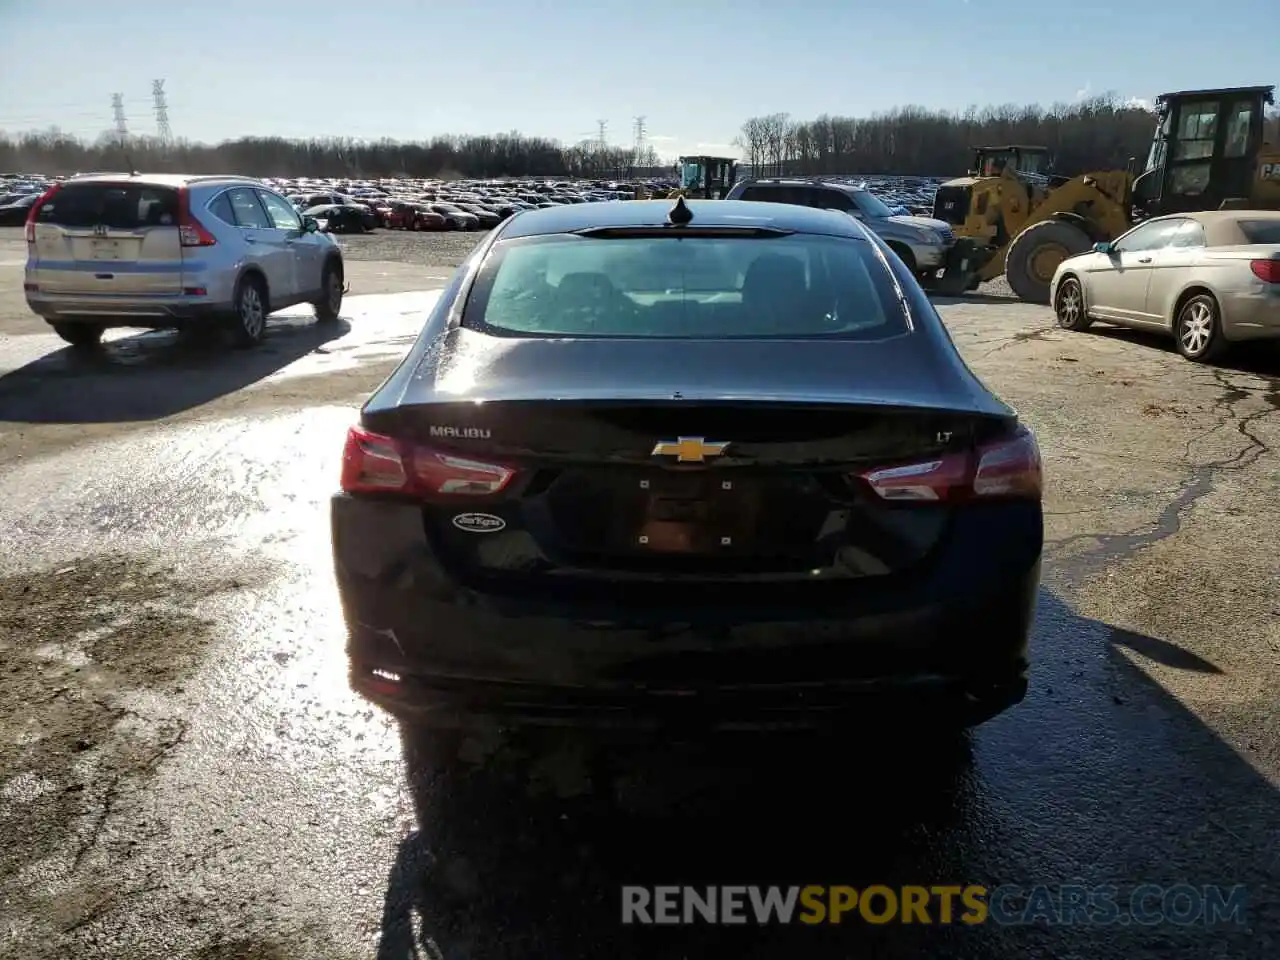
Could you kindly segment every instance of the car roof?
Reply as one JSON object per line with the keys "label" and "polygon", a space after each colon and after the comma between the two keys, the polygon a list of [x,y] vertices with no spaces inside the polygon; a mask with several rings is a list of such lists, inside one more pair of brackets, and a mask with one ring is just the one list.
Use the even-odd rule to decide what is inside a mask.
{"label": "car roof", "polygon": [[[718,228],[766,228],[865,239],[865,235],[857,221],[845,214],[796,205],[745,201],[715,200],[687,200],[686,204],[693,215],[691,226]],[[499,235],[500,240],[603,228],[657,227],[666,225],[673,204],[672,200],[653,200],[577,204],[524,211],[509,219]]]}
{"label": "car roof", "polygon": [[66,180],[66,184],[135,182],[141,185],[170,187],[175,188],[197,184],[203,185],[224,183],[231,184],[251,184],[261,187],[268,186],[256,178],[234,175],[145,174],[134,172],[99,172],[90,174],[77,175]]}
{"label": "car roof", "polygon": [[1133,230],[1147,224],[1175,220],[1192,220],[1204,226],[1206,243],[1210,247],[1232,246],[1250,243],[1238,225],[1244,221],[1263,221],[1280,222],[1280,210],[1210,210],[1166,214],[1151,218],[1136,225]]}

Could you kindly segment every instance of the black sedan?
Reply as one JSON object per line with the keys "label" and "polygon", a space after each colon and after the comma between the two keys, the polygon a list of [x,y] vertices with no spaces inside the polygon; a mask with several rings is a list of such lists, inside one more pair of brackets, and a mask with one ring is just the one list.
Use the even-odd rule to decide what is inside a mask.
{"label": "black sedan", "polygon": [[1033,434],[967,369],[914,277],[875,235],[839,213],[784,205],[718,201],[569,205],[517,214],[490,235],[454,277],[405,360],[367,402],[345,442],[340,491],[331,501],[333,546],[353,687],[394,714],[447,728],[476,722],[809,726],[873,703],[959,726],[979,723],[1023,699],[1042,545],[1041,460]]}
{"label": "black sedan", "polygon": [[39,198],[40,194],[31,194],[16,199],[0,206],[0,226],[23,226],[32,207]]}
{"label": "black sedan", "polygon": [[322,231],[332,233],[362,233],[370,229],[367,220],[369,213],[368,208],[347,204],[326,204],[305,209],[302,215],[319,221]]}

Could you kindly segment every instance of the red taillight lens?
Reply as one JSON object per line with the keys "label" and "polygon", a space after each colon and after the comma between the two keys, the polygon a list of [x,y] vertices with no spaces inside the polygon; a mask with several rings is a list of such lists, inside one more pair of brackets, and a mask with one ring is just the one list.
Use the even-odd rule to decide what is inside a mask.
{"label": "red taillight lens", "polygon": [[1021,424],[1011,436],[983,444],[971,453],[951,453],[925,461],[887,466],[857,475],[882,499],[898,502],[951,502],[978,499],[1040,499],[1043,491],[1043,475],[1041,457],[1033,434]]}
{"label": "red taillight lens", "polygon": [[190,194],[187,188],[183,187],[178,190],[179,204],[179,226],[180,242],[183,247],[204,247],[216,245],[216,239],[192,213],[190,207]]}
{"label": "red taillight lens", "polygon": [[1268,283],[1280,283],[1280,260],[1272,259],[1250,261],[1250,266],[1253,273],[1261,280]]}
{"label": "red taillight lens", "polygon": [[35,243],[35,226],[40,210],[61,188],[63,184],[59,183],[49,188],[30,208],[25,222],[24,235],[26,243]]}
{"label": "red taillight lens", "polygon": [[421,497],[448,496],[483,496],[495,494],[506,488],[515,475],[515,471],[507,467],[420,446],[370,432],[353,426],[348,432],[343,455],[341,487],[347,493],[398,493]]}

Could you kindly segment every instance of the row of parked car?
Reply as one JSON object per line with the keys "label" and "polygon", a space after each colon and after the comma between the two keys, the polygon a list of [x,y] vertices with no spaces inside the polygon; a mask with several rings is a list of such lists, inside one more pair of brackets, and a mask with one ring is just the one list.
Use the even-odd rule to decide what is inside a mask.
{"label": "row of parked car", "polygon": [[491,229],[520,210],[635,198],[635,188],[624,183],[601,181],[587,182],[511,180],[454,182],[403,179],[372,181],[267,180],[268,185],[287,196],[301,214],[316,219],[325,231],[338,233],[361,232],[379,228],[421,231]]}

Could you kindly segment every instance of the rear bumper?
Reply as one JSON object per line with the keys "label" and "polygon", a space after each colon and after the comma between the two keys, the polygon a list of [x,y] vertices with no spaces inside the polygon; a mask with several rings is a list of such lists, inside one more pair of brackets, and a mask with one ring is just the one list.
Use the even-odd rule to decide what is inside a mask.
{"label": "rear bumper", "polygon": [[986,718],[1021,700],[1026,688],[1027,645],[1038,588],[1042,532],[1041,508],[1034,504],[976,508],[959,517],[925,571],[876,583],[850,581],[837,593],[751,588],[732,601],[627,602],[592,591],[570,599],[481,593],[459,582],[440,564],[425,534],[419,508],[337,496],[332,503],[335,570],[348,630],[347,650],[354,688],[394,713],[423,716],[447,726],[483,717],[513,721],[640,726],[695,722],[717,725],[806,725],[875,704],[918,713],[933,703],[965,705],[980,699]]}
{"label": "rear bumper", "polygon": [[174,326],[204,321],[233,312],[232,303],[220,303],[204,297],[186,297],[179,295],[149,296],[81,296],[66,294],[47,294],[28,291],[26,297],[28,307],[36,314],[51,322],[91,322],[123,326]]}
{"label": "rear bumper", "polygon": [[1269,284],[1258,282],[1252,290],[1222,295],[1221,302],[1223,332],[1226,338],[1231,341],[1280,338],[1280,284]]}

